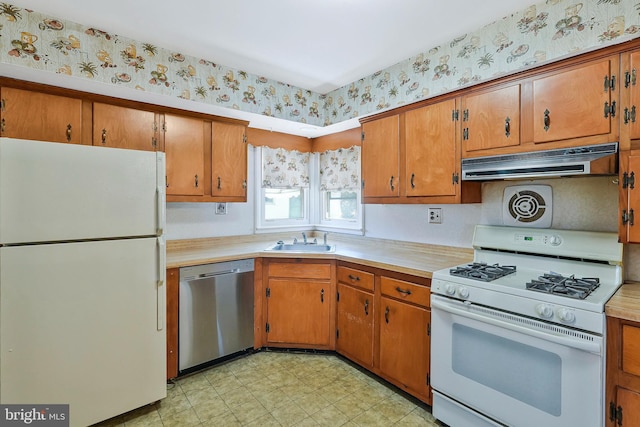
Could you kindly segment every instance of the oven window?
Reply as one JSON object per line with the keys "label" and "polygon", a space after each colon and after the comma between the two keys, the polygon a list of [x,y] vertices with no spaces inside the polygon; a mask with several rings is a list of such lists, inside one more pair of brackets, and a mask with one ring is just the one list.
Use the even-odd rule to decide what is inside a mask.
{"label": "oven window", "polygon": [[460,324],[454,323],[452,330],[452,369],[458,374],[554,416],[561,416],[562,359],[557,354]]}

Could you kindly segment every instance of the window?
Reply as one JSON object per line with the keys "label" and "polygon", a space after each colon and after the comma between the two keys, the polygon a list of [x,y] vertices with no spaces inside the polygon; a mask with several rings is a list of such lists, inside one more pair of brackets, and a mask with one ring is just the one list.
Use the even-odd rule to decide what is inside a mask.
{"label": "window", "polygon": [[261,147],[256,152],[262,171],[256,179],[259,189],[256,193],[256,206],[259,213],[256,219],[256,230],[291,229],[309,229],[315,227],[324,230],[334,230],[350,232],[362,232],[362,211],[360,185],[360,147],[354,147],[319,153],[306,153],[266,147]]}
{"label": "window", "polygon": [[324,193],[323,210],[323,220],[327,221],[334,220],[338,220],[357,221],[359,214],[360,204],[357,192],[353,191],[327,191]]}
{"label": "window", "polygon": [[303,189],[278,189],[264,188],[264,217],[265,221],[289,220],[289,219],[300,220],[304,218],[305,193]]}

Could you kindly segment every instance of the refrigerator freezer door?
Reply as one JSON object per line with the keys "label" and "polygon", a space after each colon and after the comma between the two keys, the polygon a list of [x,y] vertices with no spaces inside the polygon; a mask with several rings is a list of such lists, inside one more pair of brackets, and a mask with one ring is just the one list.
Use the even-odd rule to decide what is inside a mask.
{"label": "refrigerator freezer door", "polygon": [[159,239],[149,238],[6,247],[0,249],[0,403],[43,404],[70,404],[70,426],[87,426],[166,397],[166,341],[164,327],[164,298],[166,291],[162,276],[158,277],[163,255],[159,250]]}
{"label": "refrigerator freezer door", "polygon": [[132,236],[148,236],[162,234],[164,215],[164,154],[141,151],[0,138],[0,243],[6,244],[64,241]]}

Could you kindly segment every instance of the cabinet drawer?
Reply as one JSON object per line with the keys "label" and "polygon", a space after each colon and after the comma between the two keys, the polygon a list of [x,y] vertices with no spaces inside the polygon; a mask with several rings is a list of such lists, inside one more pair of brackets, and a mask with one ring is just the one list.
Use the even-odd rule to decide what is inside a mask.
{"label": "cabinet drawer", "polygon": [[374,292],[374,274],[351,268],[339,266],[337,269],[337,276],[338,282],[340,282],[354,286]]}
{"label": "cabinet drawer", "polygon": [[270,263],[268,269],[268,273],[269,277],[296,278],[330,280],[331,278],[331,264],[291,263]]}
{"label": "cabinet drawer", "polygon": [[638,376],[640,376],[640,327],[636,327],[631,325],[623,325],[622,330],[622,370],[631,374]]}
{"label": "cabinet drawer", "polygon": [[430,306],[430,288],[425,286],[419,285],[409,282],[382,276],[381,279],[381,293],[384,295],[427,307]]}

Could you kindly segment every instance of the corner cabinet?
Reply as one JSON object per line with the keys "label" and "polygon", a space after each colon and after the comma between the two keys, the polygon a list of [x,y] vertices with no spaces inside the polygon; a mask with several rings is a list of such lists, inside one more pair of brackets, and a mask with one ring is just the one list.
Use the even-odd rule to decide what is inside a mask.
{"label": "corner cabinet", "polygon": [[82,99],[55,95],[39,92],[8,87],[1,87],[0,92],[1,97],[0,106],[0,135],[4,137],[33,140],[79,144],[83,142],[82,137],[82,130],[83,116],[90,115],[90,102],[88,106],[88,114],[83,114],[85,110]]}
{"label": "corner cabinet", "polygon": [[335,349],[335,340],[332,332],[335,328],[334,305],[335,297],[335,262],[327,260],[299,259],[265,259],[264,276],[264,295],[263,312],[266,319],[263,342],[266,346],[331,350]]}
{"label": "corner cabinet", "polygon": [[630,426],[640,426],[640,323],[607,316],[607,367],[606,416],[605,427]]}

